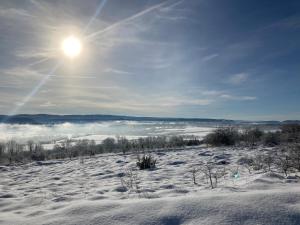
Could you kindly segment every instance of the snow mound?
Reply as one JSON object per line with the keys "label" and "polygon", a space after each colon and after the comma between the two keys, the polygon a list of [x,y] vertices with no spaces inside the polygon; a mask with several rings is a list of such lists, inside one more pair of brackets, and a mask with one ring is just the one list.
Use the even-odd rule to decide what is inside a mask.
{"label": "snow mound", "polygon": [[193,195],[187,197],[152,199],[120,200],[106,200],[94,201],[84,200],[78,201],[56,208],[47,208],[41,211],[37,207],[30,211],[25,218],[18,215],[4,217],[5,224],[24,225],[37,225],[41,224],[46,225],[60,224],[69,225],[92,225],[105,224],[110,225],[115,224],[130,225],[134,224],[143,225],[166,225],[189,224],[210,225],[217,224],[221,225],[244,224],[284,225],[282,224],[295,225],[300,224],[300,192],[295,188],[288,192],[276,191],[267,192],[218,194],[214,193],[205,196]]}

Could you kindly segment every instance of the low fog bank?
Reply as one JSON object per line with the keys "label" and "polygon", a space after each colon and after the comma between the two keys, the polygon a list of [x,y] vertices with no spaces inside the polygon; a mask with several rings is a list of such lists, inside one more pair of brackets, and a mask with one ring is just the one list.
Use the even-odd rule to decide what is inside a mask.
{"label": "low fog bank", "polygon": [[216,125],[210,125],[199,123],[169,122],[149,122],[127,121],[111,121],[107,122],[87,123],[67,123],[48,125],[17,124],[0,124],[0,141],[17,140],[15,141],[26,143],[29,139],[38,142],[49,143],[53,141],[57,141],[65,139],[83,139],[94,140],[99,143],[109,137],[114,138],[118,136],[126,137],[128,139],[135,139],[140,137],[164,135],[169,136],[178,135],[195,136],[202,138],[218,126]]}

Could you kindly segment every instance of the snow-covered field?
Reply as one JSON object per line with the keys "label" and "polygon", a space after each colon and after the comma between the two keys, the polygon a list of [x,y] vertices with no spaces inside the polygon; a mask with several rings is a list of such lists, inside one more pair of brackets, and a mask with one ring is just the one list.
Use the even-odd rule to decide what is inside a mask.
{"label": "snow-covered field", "polygon": [[[16,167],[0,167],[1,174],[0,187],[0,224],[9,225],[52,225],[57,224],[74,225],[119,224],[169,225],[186,224],[251,224],[293,225],[300,224],[300,187],[297,174],[293,174],[286,178],[276,170],[272,172],[254,171],[250,174],[248,170],[237,162],[241,157],[271,151],[271,148],[267,149],[259,148],[254,150],[233,148],[210,148],[198,147],[191,149],[151,153],[157,160],[157,168],[152,170],[145,170],[141,171],[136,169],[136,156],[132,154],[127,155],[105,154],[90,158],[37,163]],[[220,178],[217,188],[211,189],[201,172],[196,173],[197,184],[193,184],[192,173],[193,168],[199,168],[202,163],[212,160],[216,162],[227,161],[228,165],[219,165],[226,168],[227,176]],[[123,185],[131,181],[132,187]]]}

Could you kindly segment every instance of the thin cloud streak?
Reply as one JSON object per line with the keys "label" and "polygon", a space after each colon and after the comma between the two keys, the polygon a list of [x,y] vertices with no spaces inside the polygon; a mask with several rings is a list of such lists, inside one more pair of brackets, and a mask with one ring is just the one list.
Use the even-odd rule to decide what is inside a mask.
{"label": "thin cloud streak", "polygon": [[253,96],[237,96],[226,94],[222,94],[224,95],[220,95],[221,98],[230,100],[234,100],[247,101],[252,101],[257,99],[257,97]]}
{"label": "thin cloud streak", "polygon": [[[87,38],[89,40],[94,38],[105,33],[114,29],[124,24],[142,16],[155,10],[161,8],[166,5],[171,1],[169,0],[166,1],[158,4],[157,4],[146,9],[140,12],[122,20],[111,25],[103,29],[90,34],[86,36],[86,40]],[[180,1],[178,2],[183,2],[181,1]]]}
{"label": "thin cloud streak", "polygon": [[213,54],[206,56],[202,58],[202,61],[205,62],[209,61],[219,56],[219,54]]}

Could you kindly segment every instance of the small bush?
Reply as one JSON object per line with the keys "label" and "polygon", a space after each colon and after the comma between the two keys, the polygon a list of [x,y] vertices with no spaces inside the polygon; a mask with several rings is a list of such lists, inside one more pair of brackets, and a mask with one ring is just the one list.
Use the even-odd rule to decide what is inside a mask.
{"label": "small bush", "polygon": [[264,145],[269,146],[275,146],[280,144],[280,133],[278,132],[267,132],[269,133],[265,133],[263,137],[263,141]]}
{"label": "small bush", "polygon": [[291,159],[292,166],[300,172],[300,146],[299,144],[297,145],[293,145],[289,147],[289,149],[288,153]]}
{"label": "small bush", "polygon": [[204,139],[204,141],[207,145],[208,144],[215,146],[226,146],[235,145],[239,140],[239,134],[237,130],[233,128],[229,127],[230,128],[221,128],[217,129],[212,133],[208,134]]}
{"label": "small bush", "polygon": [[275,159],[273,155],[271,154],[266,154],[268,155],[264,155],[263,161],[265,164],[269,172],[270,170],[271,172],[271,166],[275,163]]}
{"label": "small bush", "polygon": [[291,158],[287,155],[279,155],[277,160],[276,163],[277,166],[285,175],[287,177],[289,172],[292,170],[292,163]]}
{"label": "small bush", "polygon": [[31,159],[34,161],[42,161],[46,160],[46,156],[44,151],[40,151],[42,152],[35,152],[31,155]]}
{"label": "small bush", "polygon": [[181,147],[185,145],[185,142],[182,136],[171,136],[169,139],[169,147]]}
{"label": "small bush", "polygon": [[281,140],[284,142],[293,143],[300,142],[300,124],[286,124],[281,126]]}
{"label": "small bush", "polygon": [[285,124],[280,127],[283,133],[300,133],[300,124]]}
{"label": "small bush", "polygon": [[225,176],[227,172],[226,172],[225,168],[222,169],[217,167],[216,165],[210,162],[209,162],[205,164],[200,168],[200,170],[205,176],[210,185],[211,189],[213,189],[217,187],[219,179]]}
{"label": "small bush", "polygon": [[259,155],[255,156],[252,167],[254,168],[252,169],[256,171],[264,169],[264,160],[263,162],[264,158],[263,155]]}
{"label": "small bush", "polygon": [[248,146],[252,147],[252,148],[258,143],[261,141],[261,137],[263,136],[263,132],[257,128],[248,128],[242,133],[241,138],[246,144]]}
{"label": "small bush", "polygon": [[140,180],[137,171],[136,171],[131,168],[129,168],[125,170],[123,175],[124,176],[120,177],[121,181],[121,184],[123,188],[123,190],[129,190],[131,192],[139,192],[140,188],[139,186]]}
{"label": "small bush", "polygon": [[253,170],[254,160],[252,157],[251,157],[243,157],[238,160],[238,164],[244,166],[248,171],[250,175],[252,170]]}
{"label": "small bush", "polygon": [[237,161],[239,165],[251,165],[252,166],[254,162],[253,158],[247,157],[242,157]]}
{"label": "small bush", "polygon": [[116,147],[115,140],[114,138],[107,138],[103,140],[102,143],[103,147],[106,152],[112,152],[115,148]]}
{"label": "small bush", "polygon": [[138,158],[137,166],[138,166],[140,170],[148,169],[152,169],[155,168],[156,164],[156,160],[150,155],[145,155],[141,158]]}
{"label": "small bush", "polygon": [[203,144],[203,141],[201,141],[195,138],[195,139],[186,140],[185,142],[187,146],[195,146]]}

